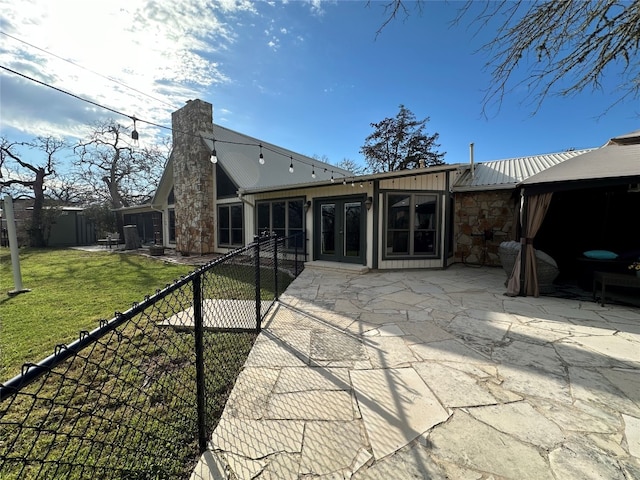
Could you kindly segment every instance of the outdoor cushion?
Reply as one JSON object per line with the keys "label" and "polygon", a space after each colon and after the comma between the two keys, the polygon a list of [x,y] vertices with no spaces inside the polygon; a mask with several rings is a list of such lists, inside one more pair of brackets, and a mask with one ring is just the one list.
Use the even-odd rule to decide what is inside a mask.
{"label": "outdoor cushion", "polygon": [[500,248],[501,247],[505,249],[520,250],[521,246],[520,247],[520,242],[512,241],[505,241],[500,244]]}
{"label": "outdoor cushion", "polygon": [[585,251],[583,254],[585,257],[594,259],[607,260],[615,259],[619,256],[615,253],[610,251],[604,250],[591,250],[589,251]]}
{"label": "outdoor cushion", "polygon": [[557,263],[551,256],[544,252],[536,249],[535,254],[536,258],[551,265],[556,268],[558,267]]}

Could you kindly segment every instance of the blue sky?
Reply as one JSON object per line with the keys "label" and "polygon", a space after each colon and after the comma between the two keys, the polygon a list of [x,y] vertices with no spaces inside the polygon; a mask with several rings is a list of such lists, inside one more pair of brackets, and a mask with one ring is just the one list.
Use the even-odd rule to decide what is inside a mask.
{"label": "blue sky", "polygon": [[[199,98],[214,104],[214,122],[306,155],[326,156],[332,163],[346,158],[362,163],[360,148],[372,130],[370,124],[395,115],[402,103],[420,119],[430,117],[426,133],[440,133],[440,150],[446,152],[446,163],[468,162],[470,141],[475,143],[475,160],[482,161],[600,146],[612,137],[640,128],[640,102],[630,99],[606,111],[617,97],[615,71],[607,78],[602,91],[587,91],[569,98],[548,97],[536,114],[525,89],[520,88],[506,95],[499,110],[491,107],[488,118],[481,115],[484,90],[490,86],[490,73],[483,68],[489,57],[478,49],[495,34],[491,26],[475,35],[468,16],[457,27],[450,24],[462,2],[425,2],[422,14],[412,9],[410,18],[399,17],[375,37],[384,20],[384,2],[328,1],[251,2],[227,0],[222,2],[125,0],[98,2],[59,0],[0,0],[1,31],[23,41],[2,35],[0,39],[0,64],[121,112],[168,126],[171,113],[188,99]],[[87,134],[93,121],[115,115],[0,70],[0,135],[17,140],[50,133],[76,140]],[[145,93],[144,95],[29,46],[24,41]],[[158,132],[145,125],[137,125],[144,141],[152,142]],[[132,123],[126,117],[116,117],[124,126]]]}

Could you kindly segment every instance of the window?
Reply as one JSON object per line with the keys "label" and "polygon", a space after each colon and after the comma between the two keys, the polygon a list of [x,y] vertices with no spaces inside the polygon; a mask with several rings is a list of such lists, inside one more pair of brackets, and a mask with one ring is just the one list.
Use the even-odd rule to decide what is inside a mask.
{"label": "window", "polygon": [[438,195],[421,193],[406,193],[388,192],[386,196],[386,247],[385,251],[386,257],[421,256],[436,256],[438,252],[437,232],[438,218]]}
{"label": "window", "polygon": [[221,246],[242,246],[244,242],[243,229],[243,209],[242,204],[234,204],[230,205],[222,205],[218,206],[218,244]]}
{"label": "window", "polygon": [[175,215],[175,211],[172,207],[168,210],[169,216],[169,242],[171,243],[175,243],[176,241],[176,228]]}
{"label": "window", "polygon": [[[293,199],[291,200],[280,200],[260,202],[257,205],[257,232],[261,235],[266,232],[269,233],[274,233],[281,237],[291,236],[303,232],[303,199]],[[302,234],[295,238],[298,248],[302,247],[303,243]],[[288,248],[294,248],[295,244],[290,242]]]}
{"label": "window", "polygon": [[216,194],[217,198],[226,198],[235,197],[237,194],[238,187],[231,179],[224,170],[224,169],[219,166],[219,164],[216,164]]}

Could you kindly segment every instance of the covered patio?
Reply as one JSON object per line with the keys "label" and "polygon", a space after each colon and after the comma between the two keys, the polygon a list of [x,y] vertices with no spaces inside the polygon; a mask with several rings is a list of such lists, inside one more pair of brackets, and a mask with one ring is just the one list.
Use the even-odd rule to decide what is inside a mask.
{"label": "covered patio", "polygon": [[446,270],[387,271],[366,273],[308,268],[290,286],[277,304],[252,350],[211,439],[210,446],[193,473],[192,479],[216,478],[267,479],[329,478],[333,479],[428,478],[503,478],[510,479],[591,478],[624,479],[640,478],[640,309],[617,304],[602,306],[588,299],[504,296],[504,271],[494,268],[475,268],[455,265]]}

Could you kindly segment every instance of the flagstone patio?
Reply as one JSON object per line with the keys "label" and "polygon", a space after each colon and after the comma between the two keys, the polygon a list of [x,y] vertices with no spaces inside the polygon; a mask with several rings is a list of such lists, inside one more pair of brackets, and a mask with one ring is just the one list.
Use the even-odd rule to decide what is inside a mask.
{"label": "flagstone patio", "polygon": [[372,272],[362,275],[308,268],[291,284],[271,313],[248,358],[210,442],[210,450],[201,459],[191,479],[226,478],[249,479],[447,479],[640,479],[640,308],[550,297],[504,297],[503,270],[457,266],[441,271]]}

